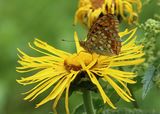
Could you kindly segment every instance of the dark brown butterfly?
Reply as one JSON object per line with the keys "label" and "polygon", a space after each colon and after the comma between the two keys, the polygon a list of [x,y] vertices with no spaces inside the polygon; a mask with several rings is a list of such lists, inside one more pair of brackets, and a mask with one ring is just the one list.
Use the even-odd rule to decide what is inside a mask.
{"label": "dark brown butterfly", "polygon": [[91,27],[89,31],[87,36],[87,40],[85,41],[80,41],[80,45],[87,51],[91,53],[95,52],[96,53],[102,55],[117,55],[119,54],[121,49],[121,45],[120,36],[118,34],[119,30],[118,27],[119,23],[117,17],[115,15],[111,14],[106,14],[108,15],[103,15],[97,19],[93,25]]}

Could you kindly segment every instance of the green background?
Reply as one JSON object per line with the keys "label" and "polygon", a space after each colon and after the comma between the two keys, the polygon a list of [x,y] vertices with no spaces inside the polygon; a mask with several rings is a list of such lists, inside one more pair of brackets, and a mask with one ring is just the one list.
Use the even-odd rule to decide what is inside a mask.
{"label": "green background", "polygon": [[[83,28],[74,27],[73,24],[74,18],[74,14],[76,10],[78,1],[76,0],[31,0],[0,0],[0,50],[1,48],[0,55],[0,114],[50,114],[52,111],[51,107],[53,102],[49,102],[37,109],[34,108],[36,103],[37,103],[44,97],[42,96],[38,97],[37,99],[32,102],[24,101],[23,98],[25,96],[20,94],[32,87],[24,87],[18,84],[15,80],[20,78],[22,75],[16,72],[16,66],[18,66],[17,61],[18,60],[17,53],[17,48],[21,48],[24,52],[35,55],[33,50],[29,49],[27,43],[32,42],[34,38],[38,38],[50,44],[59,49],[62,49],[69,52],[73,52],[75,48],[73,42],[62,41],[62,39],[73,41],[73,35],[75,30],[78,31],[80,38],[84,38],[86,35]],[[143,101],[141,97],[142,93],[141,89],[136,92],[137,101],[142,109],[147,110],[160,110],[160,89],[154,87]],[[156,4],[157,0],[152,0],[152,2],[144,6],[140,15],[140,19],[139,19],[141,23],[145,22],[148,18],[152,18],[155,13],[159,13],[160,8]],[[71,101],[69,106],[74,107],[76,97],[73,95],[70,99]],[[120,103],[121,107],[132,107],[130,103]],[[138,37],[143,37],[143,33],[139,33]],[[81,102],[81,95],[78,100]]]}

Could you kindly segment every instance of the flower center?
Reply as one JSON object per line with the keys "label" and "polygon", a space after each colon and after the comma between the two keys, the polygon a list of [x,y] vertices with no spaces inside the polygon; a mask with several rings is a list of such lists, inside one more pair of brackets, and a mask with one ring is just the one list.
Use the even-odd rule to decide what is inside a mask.
{"label": "flower center", "polygon": [[66,70],[70,71],[71,70],[77,71],[82,69],[82,67],[80,63],[81,60],[86,66],[90,64],[95,57],[94,55],[84,52],[79,52],[78,54],[76,53],[69,57],[65,59],[64,64],[64,65],[66,69]]}
{"label": "flower center", "polygon": [[102,7],[102,5],[104,2],[104,0],[91,0],[91,1],[93,8],[93,9],[97,9],[101,7]]}

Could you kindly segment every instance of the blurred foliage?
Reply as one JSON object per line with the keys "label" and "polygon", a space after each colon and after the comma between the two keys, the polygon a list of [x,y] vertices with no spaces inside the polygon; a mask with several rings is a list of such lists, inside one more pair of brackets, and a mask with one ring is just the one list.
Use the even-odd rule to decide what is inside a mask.
{"label": "blurred foliage", "polygon": [[137,109],[133,109],[121,108],[123,109],[113,110],[108,110],[104,111],[101,113],[99,114],[160,114],[160,112],[156,111],[148,111]]}
{"label": "blurred foliage", "polygon": [[[60,49],[71,52],[74,52],[75,48],[73,42],[62,41],[63,39],[73,41],[73,34],[75,30],[78,31],[80,38],[84,38],[86,35],[85,29],[81,27],[73,27],[74,14],[76,10],[77,6],[77,0],[72,0],[65,2],[62,0],[41,0],[37,1],[29,0],[0,0],[0,46],[1,50],[0,57],[0,104],[0,114],[52,114],[52,101],[46,104],[37,109],[34,108],[36,103],[37,103],[45,97],[45,95],[41,95],[34,102],[23,101],[23,97],[20,93],[27,91],[30,87],[24,87],[17,84],[15,80],[21,77],[21,74],[15,72],[15,67],[18,66],[17,61],[17,52],[16,48],[20,48],[29,54],[38,55],[30,50],[26,44],[33,41],[33,39],[37,37]],[[145,32],[144,30],[150,30],[155,29],[149,27],[155,27],[159,24],[158,16],[154,17],[155,14],[160,16],[159,4],[160,4],[159,0],[149,0],[144,6],[140,15],[139,22],[145,25],[151,21],[152,21],[152,24],[149,24],[146,29],[138,29],[137,35],[140,41],[146,39],[147,39],[145,44],[144,42],[144,46],[149,45],[150,49],[152,49],[146,56],[151,59],[154,58],[154,62],[149,62],[156,66],[157,70],[157,74],[154,80],[155,84],[160,84],[160,72],[158,72],[158,65],[160,61],[158,57],[160,57],[160,51],[159,53],[160,45],[160,40],[158,35],[156,40],[151,38],[157,33]],[[147,95],[143,101],[142,98],[142,84],[139,84],[140,88],[134,92],[137,103],[139,104],[140,110],[150,111],[160,111],[160,101],[159,97],[160,93],[160,88],[153,87]],[[80,93],[74,92],[70,98],[70,108],[73,113],[74,108],[79,106],[83,103],[82,98]],[[124,107],[133,108],[132,104],[121,101],[117,103],[118,107],[122,108]],[[63,109],[64,103],[62,98],[61,104],[59,104],[58,109],[62,112],[59,114],[65,114]],[[141,70],[141,67],[136,68],[140,70],[143,75],[146,70]],[[129,26],[125,24],[126,23],[122,24],[122,29]],[[95,106],[100,104],[101,101],[95,101]],[[109,108],[104,105],[103,105],[105,109]],[[149,33],[149,37],[147,34],[145,33]],[[148,50],[147,46],[145,50]]]}
{"label": "blurred foliage", "polygon": [[[160,23],[159,19],[158,20],[152,19],[148,19],[145,23],[141,25],[141,27],[144,31],[145,38],[144,45],[145,45],[144,50],[146,54],[145,57],[146,60],[144,64],[141,66],[144,66],[140,68],[143,68],[145,70],[145,74],[142,81],[143,81],[143,91],[142,98],[144,98],[147,94],[152,86],[153,86],[153,82],[155,81],[157,86],[158,84],[159,86],[158,82],[159,84],[159,72],[156,71],[160,68],[158,66],[160,65],[159,61],[160,57],[160,51],[158,50],[157,49],[157,43],[156,43],[160,35]],[[154,17],[157,17],[158,18],[157,15]]]}

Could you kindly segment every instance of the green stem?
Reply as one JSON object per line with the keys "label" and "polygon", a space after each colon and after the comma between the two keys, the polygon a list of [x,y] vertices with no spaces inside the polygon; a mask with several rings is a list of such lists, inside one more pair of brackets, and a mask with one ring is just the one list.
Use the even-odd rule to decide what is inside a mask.
{"label": "green stem", "polygon": [[83,96],[84,106],[87,113],[88,114],[94,114],[94,109],[91,95],[90,91],[86,90],[83,90]]}

